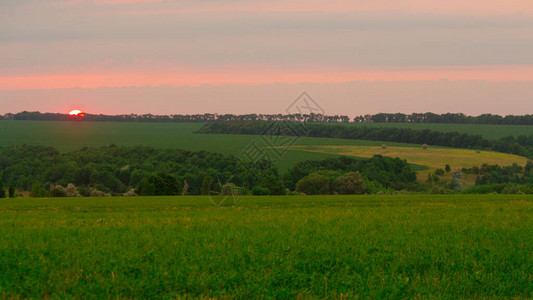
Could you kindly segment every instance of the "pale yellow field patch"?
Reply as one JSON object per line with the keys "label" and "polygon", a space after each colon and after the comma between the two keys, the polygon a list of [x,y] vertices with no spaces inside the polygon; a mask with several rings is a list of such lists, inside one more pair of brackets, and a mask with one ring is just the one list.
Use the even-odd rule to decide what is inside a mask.
{"label": "pale yellow field patch", "polygon": [[422,180],[426,178],[428,171],[431,172],[438,168],[444,168],[448,163],[453,171],[464,168],[470,168],[476,166],[480,166],[484,163],[494,165],[509,166],[515,163],[524,166],[528,160],[527,158],[515,155],[488,151],[479,151],[466,149],[444,148],[433,148],[430,146],[425,150],[420,147],[402,147],[388,146],[385,148],[378,146],[350,146],[309,145],[305,146],[294,146],[292,150],[306,151],[367,158],[378,154],[390,157],[398,157],[402,159],[406,159],[409,163],[427,166],[429,170],[418,172],[419,179]]}

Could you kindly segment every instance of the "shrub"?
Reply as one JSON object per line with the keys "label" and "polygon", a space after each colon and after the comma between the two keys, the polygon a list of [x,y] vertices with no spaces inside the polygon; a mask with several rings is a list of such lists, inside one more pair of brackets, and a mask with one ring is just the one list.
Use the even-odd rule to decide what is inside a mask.
{"label": "shrub", "polygon": [[66,190],[67,197],[79,197],[81,196],[74,184],[71,183],[67,185]]}
{"label": "shrub", "polygon": [[433,186],[429,193],[432,194],[444,194],[444,190],[442,188],[438,187],[435,186],[434,188]]}
{"label": "shrub", "polygon": [[10,186],[9,189],[9,198],[15,198],[15,190],[14,186]]}
{"label": "shrub", "polygon": [[209,195],[211,191],[215,188],[214,186],[215,182],[212,176],[208,175],[204,176],[201,187],[201,194],[204,195]]}
{"label": "shrub", "polygon": [[53,197],[67,197],[67,193],[65,188],[64,187],[60,185],[55,185],[50,191],[50,196]]}
{"label": "shrub", "polygon": [[123,193],[123,196],[137,196],[136,192],[135,194],[135,189],[133,188],[128,191],[129,192]]}
{"label": "shrub", "polygon": [[296,185],[296,191],[300,193],[304,193],[308,195],[321,195],[328,194],[329,188],[329,182],[327,177],[317,173],[313,173],[298,181]]}
{"label": "shrub", "polygon": [[269,189],[267,188],[265,188],[257,186],[252,189],[252,195],[269,195]]}
{"label": "shrub", "polygon": [[339,194],[361,194],[365,193],[366,188],[365,187],[365,183],[360,173],[358,172],[350,172],[345,175],[340,176],[335,180],[336,190]]}
{"label": "shrub", "polygon": [[39,184],[35,183],[33,185],[32,183],[32,188],[30,194],[30,196],[35,198],[44,197],[48,197],[49,195],[48,191],[41,187]]}
{"label": "shrub", "polygon": [[238,189],[234,183],[228,183],[223,185],[221,191],[221,195],[239,195],[241,194],[241,190],[239,188]]}
{"label": "shrub", "polygon": [[103,192],[103,191],[98,190],[94,188],[93,187],[90,191],[90,197],[111,197],[111,194]]}
{"label": "shrub", "polygon": [[441,176],[445,174],[445,173],[444,169],[440,168],[436,169],[434,173],[436,174],[434,175]]}
{"label": "shrub", "polygon": [[6,198],[6,193],[5,191],[3,182],[0,179],[0,198]]}

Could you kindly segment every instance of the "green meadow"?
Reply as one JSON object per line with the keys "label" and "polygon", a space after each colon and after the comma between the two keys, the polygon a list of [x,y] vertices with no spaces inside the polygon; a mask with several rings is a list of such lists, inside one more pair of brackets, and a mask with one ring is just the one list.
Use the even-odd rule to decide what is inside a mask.
{"label": "green meadow", "polygon": [[[201,134],[194,133],[202,127],[204,123],[175,123],[91,122],[32,121],[0,121],[0,140],[4,146],[25,144],[51,146],[63,152],[75,150],[83,147],[106,146],[112,144],[126,146],[136,146],[141,145],[162,148],[176,148],[194,151],[205,151],[236,155],[245,158],[244,154],[252,142],[262,148],[267,147],[268,143],[259,136],[245,135],[223,135]],[[334,154],[322,153],[313,153],[305,151],[286,151],[280,154],[270,151],[271,159],[275,161],[282,172],[301,160],[322,159],[338,156]],[[354,140],[302,137],[294,141],[294,145],[357,145],[378,146],[383,142]],[[419,147],[418,145],[395,143],[386,143],[395,146]]]}
{"label": "green meadow", "polygon": [[217,208],[205,197],[67,198],[39,199],[3,199],[0,203],[0,297],[5,298],[242,298],[454,298],[533,298],[533,197],[524,195],[454,195],[438,196],[416,195],[384,196],[320,196],[244,197],[236,208]]}
{"label": "green meadow", "polygon": [[458,132],[462,133],[480,135],[487,139],[497,140],[503,137],[525,135],[533,135],[533,125],[503,125],[481,124],[450,124],[428,123],[349,123],[348,126],[388,127],[407,128],[415,130],[422,130],[426,129],[443,132]]}

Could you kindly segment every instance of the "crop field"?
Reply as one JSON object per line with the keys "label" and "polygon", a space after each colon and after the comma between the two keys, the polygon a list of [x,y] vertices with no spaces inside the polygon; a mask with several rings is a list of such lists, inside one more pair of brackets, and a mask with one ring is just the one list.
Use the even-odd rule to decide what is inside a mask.
{"label": "crop field", "polygon": [[[3,146],[25,144],[51,146],[63,152],[75,150],[87,146],[107,146],[111,144],[127,146],[136,146],[140,145],[163,148],[176,148],[194,151],[206,151],[241,156],[254,141],[260,148],[269,146],[260,136],[244,135],[227,135],[195,134],[203,125],[203,123],[125,123],[115,122],[111,123],[95,122],[13,121],[0,121],[0,138]],[[312,159],[322,159],[337,156],[333,154],[314,153],[302,151],[287,151],[280,155],[273,153],[269,153],[280,169],[283,171],[300,161]],[[381,142],[371,141],[302,137],[295,140],[295,145],[381,145]],[[418,147],[417,145],[397,143],[387,143],[395,146]]]}
{"label": "crop field", "polygon": [[[259,136],[247,135],[226,135],[200,134],[194,133],[202,127],[204,123],[129,123],[27,121],[0,121],[0,138],[3,146],[27,144],[51,146],[63,152],[78,149],[85,146],[107,146],[111,144],[129,146],[141,145],[164,148],[177,148],[194,151],[208,151],[234,155],[245,158],[246,149],[253,143],[268,151],[270,145]],[[408,160],[416,171],[441,167],[448,163],[458,168],[487,163],[509,165],[515,162],[525,165],[525,159],[517,156],[488,152],[477,154],[473,151],[452,149],[432,146],[431,151],[421,152],[420,145],[386,142],[388,150],[382,151],[381,146],[384,142],[356,140],[302,137],[295,140],[294,145],[281,154],[274,152],[268,153],[282,172],[300,161],[334,157],[342,154],[358,157],[369,157],[374,154],[395,155]],[[374,126],[413,126],[419,129],[427,128],[435,130],[454,130],[461,127],[463,132],[476,133],[500,133],[504,136],[511,134],[533,134],[533,126],[433,124],[405,124],[401,123],[391,124],[382,123],[378,124],[364,124]],[[355,123],[348,126],[360,126]]]}
{"label": "crop field", "polygon": [[0,200],[0,298],[66,298],[74,295],[81,298],[168,298],[182,296],[194,298],[249,298],[254,297],[277,298],[339,298],[354,297],[377,298],[456,298],[533,297],[533,238],[533,197],[524,195],[445,195],[438,196],[416,195],[383,196],[319,196],[245,197],[237,208],[216,208],[207,197],[64,198]]}
{"label": "crop field", "polygon": [[533,135],[533,126],[529,125],[503,125],[481,124],[450,124],[428,123],[347,123],[348,126],[386,127],[409,128],[415,130],[422,130],[427,129],[435,131],[448,132],[455,132],[480,135],[488,139],[494,139],[494,140],[509,136],[529,135]]}
{"label": "crop field", "polygon": [[[426,151],[420,147],[406,147],[388,146],[384,148],[376,146],[347,146],[341,145],[331,146],[317,145],[319,146],[308,145],[306,146],[295,146],[294,150],[324,153],[360,157],[371,157],[376,154],[405,159],[409,162],[418,166],[425,166],[430,173],[438,168],[444,168],[447,163],[453,170],[465,168],[470,168],[474,166],[480,166],[485,163],[489,164],[497,164],[505,166],[516,164],[523,166],[529,161],[527,158],[515,155],[496,152],[484,151],[479,151],[465,149],[429,147]],[[426,171],[418,177],[422,180],[426,179]],[[474,177],[467,183],[471,184]],[[417,169],[421,172],[425,169]]]}

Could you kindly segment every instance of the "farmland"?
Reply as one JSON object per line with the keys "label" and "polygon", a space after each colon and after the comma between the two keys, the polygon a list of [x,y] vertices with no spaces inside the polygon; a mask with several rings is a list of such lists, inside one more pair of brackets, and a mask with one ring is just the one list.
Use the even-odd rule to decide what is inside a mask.
{"label": "farmland", "polygon": [[[145,145],[162,148],[177,148],[194,151],[201,150],[226,154],[240,155],[253,142],[257,142],[260,147],[269,147],[259,136],[243,135],[222,135],[202,134],[194,133],[202,127],[203,123],[139,123],[71,122],[37,121],[0,121],[0,138],[3,146],[26,144],[51,146],[63,152],[74,150],[87,146],[107,146],[111,144],[128,146]],[[282,155],[272,157],[282,172],[302,160],[330,158],[340,154],[355,156],[368,157],[372,152],[379,153],[382,142],[356,140],[302,137],[298,139],[293,148]],[[371,126],[411,126],[417,129],[427,128],[434,130],[454,130],[469,133],[477,133],[493,137],[514,134],[530,134],[533,130],[533,126],[503,125],[415,124],[398,123],[394,124],[380,123],[378,124],[364,124]],[[434,166],[442,167],[442,161],[425,159],[421,162],[414,156],[406,157],[416,170]],[[353,146],[364,146],[355,152],[343,153],[336,151],[306,151],[330,146],[342,149],[354,149]],[[387,147],[399,150],[404,147],[420,148],[420,145],[387,142]],[[468,162],[507,164],[507,160],[499,161],[495,155],[489,161],[475,160]],[[361,126],[355,123],[346,126]]]}
{"label": "farmland", "polygon": [[395,196],[324,196],[244,197],[239,207],[223,209],[213,206],[207,197],[159,197],[105,198],[21,199],[0,201],[0,291],[3,297],[42,298],[64,298],[74,295],[91,298],[113,298],[118,296],[130,298],[165,298],[187,295],[191,297],[248,298],[261,295],[267,298],[302,297],[441,298],[533,297],[531,254],[533,250],[533,197],[524,195],[444,196],[399,195]]}
{"label": "farmland", "polygon": [[[317,146],[309,145],[307,146],[295,146],[294,150],[324,153],[358,157],[371,157],[376,154],[405,159],[409,162],[418,166],[426,166],[429,172],[433,172],[438,168],[444,168],[445,164],[449,164],[453,170],[478,166],[485,164],[497,164],[507,166],[515,164],[521,165],[525,165],[529,159],[515,155],[495,152],[483,151],[477,151],[465,149],[443,148],[435,148],[431,147],[425,150],[420,147],[393,147],[387,146],[383,148],[376,146],[345,146],[341,145],[333,146],[327,146],[319,145]],[[420,180],[427,178],[427,172],[422,172],[418,175]],[[474,177],[471,176],[466,183],[473,184]],[[419,171],[424,171],[424,169],[419,169]]]}
{"label": "farmland", "polygon": [[[2,146],[27,144],[36,145],[51,146],[63,152],[75,150],[83,147],[116,145],[131,146],[143,145],[152,147],[181,149],[193,151],[206,151],[237,155],[244,151],[250,143],[257,142],[259,146],[267,147],[260,137],[247,135],[223,135],[195,134],[202,127],[204,123],[125,123],[115,122],[111,123],[97,122],[26,121],[0,121],[0,138]],[[337,156],[332,154],[313,153],[301,151],[288,151],[282,156],[272,157],[276,162],[280,170],[285,170],[299,161],[314,159],[322,159]],[[302,137],[298,139],[297,145],[381,145],[381,142]],[[418,147],[416,145],[393,143],[389,145]]]}
{"label": "farmland", "polygon": [[405,128],[416,130],[422,130],[426,129],[434,131],[447,132],[452,132],[454,131],[462,133],[480,135],[488,139],[498,139],[509,136],[529,135],[533,135],[533,126],[529,125],[501,125],[479,124],[450,124],[428,123],[349,123],[348,126],[386,127]]}

